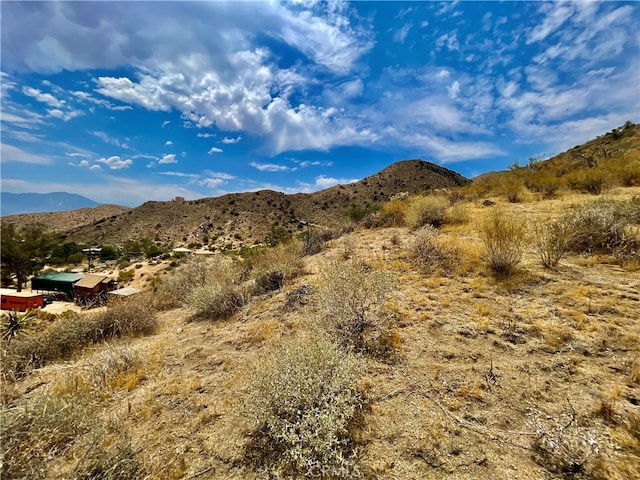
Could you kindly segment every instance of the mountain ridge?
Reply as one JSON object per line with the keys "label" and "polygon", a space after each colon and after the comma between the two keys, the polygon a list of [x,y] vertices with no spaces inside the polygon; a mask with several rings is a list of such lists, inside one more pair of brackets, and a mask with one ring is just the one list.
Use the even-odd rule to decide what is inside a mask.
{"label": "mountain ridge", "polygon": [[38,193],[21,193],[1,192],[0,197],[0,216],[6,216],[19,214],[38,213],[45,213],[74,210],[82,208],[91,208],[99,206],[101,204],[79,194],[64,192]]}

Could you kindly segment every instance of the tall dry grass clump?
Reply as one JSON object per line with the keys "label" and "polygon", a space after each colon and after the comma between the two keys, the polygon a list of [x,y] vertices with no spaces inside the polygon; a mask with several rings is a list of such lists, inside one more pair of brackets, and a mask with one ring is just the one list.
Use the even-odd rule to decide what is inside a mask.
{"label": "tall dry grass clump", "polygon": [[67,359],[87,346],[115,337],[129,337],[152,334],[157,325],[157,315],[148,298],[143,295],[126,299],[112,300],[106,310],[81,314],[70,312],[57,318],[48,328],[16,338],[10,343],[2,345],[2,373],[10,378],[19,378],[34,368],[38,368],[53,361]]}
{"label": "tall dry grass clump", "polygon": [[304,264],[302,258],[304,244],[299,240],[291,240],[272,247],[266,247],[252,250],[245,258],[243,265],[246,269],[245,276],[250,278],[253,283],[252,292],[258,295],[282,288],[284,284],[292,280],[302,274],[304,270]]}
{"label": "tall dry grass clump", "polygon": [[36,396],[33,400],[18,407],[1,410],[2,421],[0,428],[2,443],[1,477],[9,479],[23,479],[48,478],[49,474],[48,462],[53,458],[63,455],[76,437],[92,428],[93,419],[82,401],[72,396]]}
{"label": "tall dry grass clump", "polygon": [[193,311],[193,320],[215,320],[227,318],[246,305],[250,297],[250,288],[244,284],[240,267],[236,264],[223,258],[210,260],[204,284],[194,287],[187,295],[185,299],[185,305]]}
{"label": "tall dry grass clump", "polygon": [[558,263],[566,254],[569,244],[571,236],[571,230],[570,226],[567,222],[560,220],[539,220],[531,222],[531,234],[533,244],[540,258],[542,264],[547,267],[555,267]]}
{"label": "tall dry grass clump", "polygon": [[443,224],[445,218],[445,214],[449,205],[449,201],[447,197],[439,195],[430,195],[428,196],[422,196],[414,197],[409,200],[406,216],[406,223],[408,227],[415,229],[427,225],[438,227]]}
{"label": "tall dry grass clump", "polygon": [[460,250],[450,243],[443,241],[438,230],[431,226],[426,226],[418,230],[414,239],[411,252],[415,264],[428,271],[441,270],[445,272],[452,272],[460,262]]}
{"label": "tall dry grass clump", "polygon": [[616,255],[622,258],[638,257],[638,240],[631,232],[634,226],[640,225],[640,197],[626,201],[600,200],[573,207],[562,217],[562,221],[566,223],[571,232],[569,243],[569,248],[576,253],[607,253]]}
{"label": "tall dry grass clump", "polygon": [[385,307],[385,301],[389,296],[395,283],[393,277],[387,273],[373,269],[357,259],[347,262],[335,262],[328,264],[320,274],[320,284],[316,294],[318,325],[343,348],[348,351],[382,357],[392,354],[397,342],[395,328],[396,316]]}
{"label": "tall dry grass clump", "polygon": [[497,276],[510,276],[514,271],[516,266],[522,261],[527,244],[527,230],[525,221],[508,215],[503,211],[498,209],[493,211],[481,226],[480,235],[485,247],[484,258],[488,262],[490,270]]}
{"label": "tall dry grass clump", "polygon": [[160,282],[155,289],[155,306],[160,310],[167,310],[180,307],[192,291],[199,287],[204,287],[214,276],[219,260],[215,260],[201,255],[192,255],[178,268],[168,277]]}
{"label": "tall dry grass clump", "polygon": [[247,405],[248,414],[253,421],[254,429],[247,447],[247,457],[260,469],[265,470],[267,474],[286,477],[299,475],[306,478],[319,477],[328,472],[331,478],[347,478],[354,473],[355,457],[357,453],[352,436],[352,429],[365,404],[357,383],[363,371],[362,359],[341,351],[328,340],[304,338],[274,351],[257,363],[249,390]]}

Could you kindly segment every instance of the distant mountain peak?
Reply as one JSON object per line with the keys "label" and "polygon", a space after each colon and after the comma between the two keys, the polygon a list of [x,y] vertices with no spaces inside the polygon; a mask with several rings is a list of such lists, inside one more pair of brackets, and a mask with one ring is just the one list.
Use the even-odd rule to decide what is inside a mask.
{"label": "distant mountain peak", "polygon": [[64,192],[40,193],[16,193],[2,192],[0,200],[0,215],[4,216],[27,213],[57,212],[89,207],[95,207],[101,204],[81,195]]}

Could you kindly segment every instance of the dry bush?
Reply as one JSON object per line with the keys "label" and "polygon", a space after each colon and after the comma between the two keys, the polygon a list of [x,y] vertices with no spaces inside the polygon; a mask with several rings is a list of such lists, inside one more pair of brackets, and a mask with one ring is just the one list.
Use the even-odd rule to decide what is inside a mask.
{"label": "dry bush", "polygon": [[408,208],[406,216],[406,224],[411,228],[418,228],[427,225],[431,225],[438,228],[444,221],[446,211],[449,206],[448,197],[432,195],[430,196],[420,196],[411,198],[408,202]]}
{"label": "dry bush", "polygon": [[240,270],[236,265],[230,262],[226,262],[222,259],[211,263],[210,277],[204,285],[194,288],[185,299],[185,305],[194,311],[192,320],[215,320],[227,318],[235,313],[248,302],[250,295],[249,288],[243,284]]}
{"label": "dry bush", "polygon": [[245,259],[244,264],[247,270],[246,274],[253,279],[253,294],[260,294],[275,290],[282,288],[285,283],[290,281],[303,273],[303,268],[302,253],[303,245],[301,241],[292,241],[281,243],[274,247],[270,248],[261,248],[257,250],[253,250]]}
{"label": "dry bush", "polygon": [[63,455],[76,436],[91,429],[93,417],[88,412],[82,400],[72,396],[37,396],[31,401],[10,409],[3,409],[1,427],[2,446],[1,477],[5,479],[24,479],[47,478],[49,473],[48,462],[53,458]]}
{"label": "dry bush", "polygon": [[627,201],[621,201],[601,200],[580,205],[574,207],[562,217],[561,221],[565,222],[569,227],[571,233],[568,248],[577,253],[607,253],[622,256],[637,256],[638,246],[636,240],[630,237],[624,228],[630,225],[640,225],[640,198]]}
{"label": "dry bush", "polygon": [[442,241],[438,230],[431,226],[425,226],[417,232],[412,248],[413,259],[417,265],[430,271],[436,269],[440,269],[446,272],[450,272],[454,270],[456,266],[460,261],[460,251],[450,244]]}
{"label": "dry bush", "polygon": [[467,224],[470,220],[470,214],[469,209],[467,204],[461,203],[456,203],[450,207],[446,210],[444,219],[444,223],[454,225],[458,225]]}
{"label": "dry bush", "polygon": [[157,285],[155,299],[157,308],[161,310],[166,310],[179,307],[183,305],[185,299],[196,288],[204,286],[215,277],[217,271],[220,267],[221,259],[213,259],[200,255],[192,255],[171,275],[162,281]]}
{"label": "dry bush", "polygon": [[66,359],[87,346],[115,337],[144,335],[153,333],[157,324],[157,316],[146,296],[135,297],[111,301],[107,309],[103,311],[82,314],[72,313],[62,316],[46,329],[16,339],[2,349],[2,370],[4,375],[17,378],[27,373],[33,368],[37,368],[52,361]]}
{"label": "dry bush", "polygon": [[584,169],[569,173],[566,177],[565,177],[569,187],[573,190],[599,195],[601,194],[613,184],[610,172],[603,169],[584,170]]}
{"label": "dry bush", "polygon": [[328,241],[339,238],[351,232],[355,229],[355,224],[349,224],[345,225],[338,225],[332,228],[309,228],[303,235],[303,239],[302,256],[310,256],[320,252]]}
{"label": "dry bush", "polygon": [[364,406],[364,401],[357,385],[363,370],[362,360],[341,351],[328,341],[320,339],[302,339],[289,346],[278,348],[256,364],[247,402],[247,412],[255,427],[246,450],[248,460],[273,475],[300,475],[309,478],[313,476],[321,477],[319,472],[330,472],[331,477],[349,477],[354,471],[355,457],[357,453],[352,437],[352,429]]}
{"label": "dry bush", "polygon": [[514,271],[516,266],[522,261],[526,246],[526,224],[524,220],[520,220],[509,216],[501,210],[494,210],[483,224],[482,223],[480,234],[486,249],[484,256],[492,272],[499,276],[510,276]]}
{"label": "dry bush", "polygon": [[548,220],[544,220],[533,221],[531,225],[531,231],[533,244],[539,255],[541,261],[544,266],[551,267],[555,267],[564,256],[568,248],[571,232],[570,225],[563,221],[546,219]]}
{"label": "dry bush", "polygon": [[324,330],[342,347],[349,351],[381,357],[392,356],[395,332],[394,327],[397,320],[396,315],[385,308],[384,302],[388,297],[394,285],[393,278],[388,274],[371,268],[356,259],[348,262],[332,262],[320,274],[320,284],[316,296],[318,319],[317,324]]}
{"label": "dry bush", "polygon": [[368,228],[391,227],[400,227],[405,225],[405,220],[409,204],[406,198],[398,198],[400,199],[395,199],[383,205],[382,209],[379,211],[370,215],[365,219],[364,226]]}
{"label": "dry bush", "polygon": [[595,478],[594,473],[600,451],[601,439],[598,438],[593,430],[580,426],[574,408],[570,406],[569,410],[551,418],[547,416],[545,420],[534,418],[534,426],[538,435],[533,442],[533,458],[537,463],[551,472],[571,479],[583,474],[585,478]]}

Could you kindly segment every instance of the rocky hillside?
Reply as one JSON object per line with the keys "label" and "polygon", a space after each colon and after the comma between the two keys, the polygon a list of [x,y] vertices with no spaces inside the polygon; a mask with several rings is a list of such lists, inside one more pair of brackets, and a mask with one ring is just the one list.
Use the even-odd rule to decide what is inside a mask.
{"label": "rocky hillside", "polygon": [[431,189],[452,188],[468,184],[469,180],[452,171],[428,162],[417,160],[409,160],[396,163],[379,172],[356,183],[336,186],[316,193],[289,195],[273,191],[264,191],[241,193],[189,201],[147,202],[136,208],[82,225],[67,232],[67,238],[76,242],[102,244],[117,244],[146,237],[162,243],[187,244],[192,242],[211,243],[219,247],[234,246],[262,241],[271,231],[274,226],[284,227],[293,233],[303,229],[306,223],[322,226],[331,226],[346,220],[345,211],[351,206],[365,207],[374,203],[383,202],[400,192],[418,193]]}

